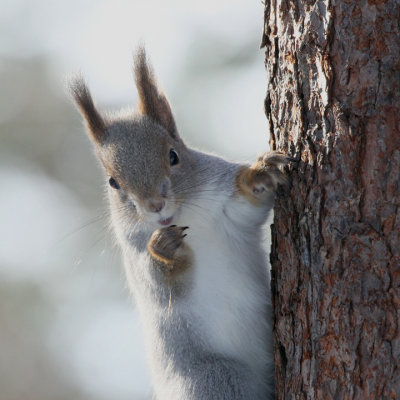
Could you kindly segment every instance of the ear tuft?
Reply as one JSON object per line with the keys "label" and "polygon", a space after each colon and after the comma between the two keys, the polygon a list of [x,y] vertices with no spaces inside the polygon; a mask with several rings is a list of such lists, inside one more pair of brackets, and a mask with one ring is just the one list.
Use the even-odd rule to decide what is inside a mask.
{"label": "ear tuft", "polygon": [[84,80],[81,76],[77,76],[72,78],[69,84],[70,91],[75,102],[86,122],[90,138],[100,145],[104,140],[106,136],[106,125],[102,117],[97,110],[95,106],[89,90]]}
{"label": "ear tuft", "polygon": [[138,49],[134,58],[134,69],[136,84],[139,96],[139,112],[150,117],[162,125],[169,133],[175,140],[178,136],[174,119],[170,105],[166,96],[158,86],[156,80],[153,70],[147,62],[146,53],[144,47],[140,46]]}

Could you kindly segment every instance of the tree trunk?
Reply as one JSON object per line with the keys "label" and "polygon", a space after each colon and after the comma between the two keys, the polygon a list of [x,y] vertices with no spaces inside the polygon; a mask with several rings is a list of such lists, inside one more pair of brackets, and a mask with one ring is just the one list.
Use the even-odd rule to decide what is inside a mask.
{"label": "tree trunk", "polygon": [[265,104],[271,135],[270,148],[284,152],[298,160],[290,166],[291,187],[276,202],[271,255],[272,275],[272,290],[275,318],[276,399],[400,399],[400,102],[400,0],[265,0],[265,28],[262,44],[266,49],[266,65],[268,73],[268,93]]}

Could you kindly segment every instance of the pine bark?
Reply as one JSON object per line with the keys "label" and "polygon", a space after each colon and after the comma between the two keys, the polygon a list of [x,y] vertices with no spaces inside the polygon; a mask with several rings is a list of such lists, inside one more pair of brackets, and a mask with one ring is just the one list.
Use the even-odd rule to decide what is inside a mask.
{"label": "pine bark", "polygon": [[265,108],[270,127],[270,144],[272,149],[283,151],[298,160],[289,167],[291,187],[277,198],[272,236],[272,292],[275,320],[276,399],[400,399],[400,72],[400,1],[394,0],[266,0],[262,44],[265,48],[268,77],[268,91]]}

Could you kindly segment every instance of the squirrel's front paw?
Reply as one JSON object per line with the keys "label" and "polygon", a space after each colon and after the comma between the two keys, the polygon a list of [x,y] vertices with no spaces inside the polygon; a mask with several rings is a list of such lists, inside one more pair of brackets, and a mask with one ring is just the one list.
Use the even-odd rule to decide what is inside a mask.
{"label": "squirrel's front paw", "polygon": [[183,262],[187,261],[185,255],[186,250],[187,250],[183,240],[186,235],[184,232],[189,227],[179,227],[175,225],[174,225],[156,230],[152,235],[148,244],[148,250],[153,257],[164,264],[170,269],[172,269]]}
{"label": "squirrel's front paw", "polygon": [[275,192],[279,184],[283,185],[287,184],[287,180],[286,176],[279,167],[282,166],[287,165],[290,160],[290,158],[281,153],[275,152],[266,153],[259,157],[257,161],[249,167],[244,167],[240,169],[236,179],[236,184],[240,193],[247,197],[251,201],[257,203],[261,203],[270,197],[271,193]]}

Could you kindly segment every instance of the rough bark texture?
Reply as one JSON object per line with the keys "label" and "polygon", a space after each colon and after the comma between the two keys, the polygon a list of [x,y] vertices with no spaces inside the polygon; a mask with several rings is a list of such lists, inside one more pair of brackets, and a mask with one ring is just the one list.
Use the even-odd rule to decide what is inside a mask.
{"label": "rough bark texture", "polygon": [[276,345],[275,353],[277,399],[400,399],[400,102],[400,0],[318,0],[265,0],[265,29],[263,37],[268,75],[268,93],[265,103],[271,134],[271,148],[286,152],[299,161],[290,167],[291,187],[287,196],[280,196],[276,205],[271,259],[273,300],[275,313]]}

